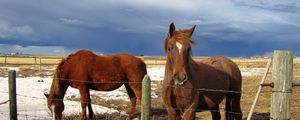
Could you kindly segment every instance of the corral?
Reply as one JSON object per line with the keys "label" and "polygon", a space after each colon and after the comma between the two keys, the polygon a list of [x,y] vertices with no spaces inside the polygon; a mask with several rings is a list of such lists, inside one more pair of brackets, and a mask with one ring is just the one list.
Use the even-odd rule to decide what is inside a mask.
{"label": "corral", "polygon": [[[19,109],[18,117],[22,119],[51,119],[50,111],[46,107],[46,100],[42,94],[38,94],[44,92],[43,90],[49,89],[51,82],[52,73],[55,68],[55,65],[65,56],[55,57],[29,57],[24,56],[20,57],[5,56],[0,57],[1,71],[1,76],[0,83],[3,88],[0,92],[1,96],[7,96],[7,71],[10,69],[17,69],[17,96],[20,101]],[[262,76],[265,70],[268,58],[232,58],[239,66],[242,72],[243,78],[242,101],[242,108],[244,116],[243,118],[246,118],[251,106]],[[92,103],[104,106],[106,111],[102,111],[104,108],[95,109],[95,113],[98,113],[97,117],[101,119],[119,119],[128,110],[129,104],[127,96],[124,87],[114,92],[100,92],[92,91]],[[151,117],[154,119],[167,119],[167,114],[164,108],[161,98],[161,80],[163,79],[165,59],[164,57],[142,57],[148,65],[148,72],[152,80],[151,84],[152,88],[152,113]],[[269,114],[271,88],[264,88],[252,119],[270,119]],[[80,111],[80,106],[79,102],[74,102],[78,100],[78,91],[69,88],[67,95],[65,98],[73,102],[71,103],[66,105],[66,110],[65,119],[73,119],[78,116],[77,112]],[[297,93],[299,92],[299,88],[294,88],[292,94],[292,105],[291,109],[292,113],[291,119],[300,119],[300,118],[297,114],[300,108],[300,97]],[[300,61],[297,57],[294,61],[294,82],[300,82]],[[6,117],[9,110],[5,102],[8,97],[1,97],[0,102],[4,104],[0,105],[1,110],[0,112],[1,118],[7,119]],[[210,113],[208,112],[197,113],[197,119],[210,119]],[[266,82],[271,82],[271,72],[269,72]],[[74,109],[79,109],[76,111],[68,111],[68,107]],[[221,106],[221,112],[224,113],[224,106]],[[196,59],[201,59],[201,57],[196,57]],[[37,104],[45,105],[42,107]],[[24,85],[18,84],[18,82],[23,84]],[[31,91],[33,93],[27,93]],[[69,112],[75,112],[73,113],[67,113]],[[75,108],[71,106],[76,106]],[[20,86],[24,87],[19,88]],[[38,101],[40,102],[33,102]]]}

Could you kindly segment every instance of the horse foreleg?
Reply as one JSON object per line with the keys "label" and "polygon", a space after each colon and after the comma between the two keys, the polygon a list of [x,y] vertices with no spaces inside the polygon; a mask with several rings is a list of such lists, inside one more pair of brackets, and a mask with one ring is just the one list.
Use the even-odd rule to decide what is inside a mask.
{"label": "horse foreleg", "polygon": [[80,119],[83,120],[87,120],[86,112],[86,108],[88,104],[89,95],[88,97],[89,90],[86,88],[81,88],[83,89],[79,89],[80,94],[81,98],[81,102],[82,112],[80,116]]}
{"label": "horse foreleg", "polygon": [[185,120],[194,120],[195,118],[195,110],[196,106],[194,104],[192,105],[187,109],[184,111],[183,118]]}
{"label": "horse foreleg", "polygon": [[183,115],[183,119],[186,120],[194,120],[195,118],[195,111],[199,104],[199,93],[200,95],[199,91],[196,91],[196,93],[194,97],[194,101],[193,99],[191,106],[190,104],[189,108],[184,111]]}
{"label": "horse foreleg", "polygon": [[166,109],[168,113],[168,119],[171,120],[180,120],[180,115],[177,115],[177,113],[175,109],[173,108],[171,100],[171,91],[169,87],[165,87],[167,88],[163,88],[162,95],[164,104],[165,104]]}

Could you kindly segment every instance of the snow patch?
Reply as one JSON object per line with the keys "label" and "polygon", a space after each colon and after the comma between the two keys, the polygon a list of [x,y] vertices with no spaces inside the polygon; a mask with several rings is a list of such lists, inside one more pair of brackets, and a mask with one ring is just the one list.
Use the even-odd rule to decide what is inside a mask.
{"label": "snow patch", "polygon": [[154,67],[151,67],[147,68],[147,73],[149,76],[152,82],[153,81],[160,81],[164,79],[165,66],[158,66]]}

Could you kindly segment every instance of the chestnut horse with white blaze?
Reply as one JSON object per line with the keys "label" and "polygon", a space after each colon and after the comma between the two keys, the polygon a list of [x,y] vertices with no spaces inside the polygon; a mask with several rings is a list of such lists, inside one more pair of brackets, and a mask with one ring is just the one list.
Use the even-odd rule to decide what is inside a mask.
{"label": "chestnut horse with white blaze", "polygon": [[242,80],[241,73],[238,67],[234,62],[227,58],[219,56],[210,57],[199,62],[194,61],[191,54],[192,51],[191,46],[195,41],[190,40],[196,26],[190,29],[176,30],[175,26],[172,22],[169,28],[169,32],[165,40],[164,48],[167,55],[167,61],[165,71],[165,76],[163,82],[163,91],[162,89],[163,100],[168,113],[168,118],[171,120],[182,119],[187,120],[191,120],[195,119],[195,112],[198,112],[207,110],[211,111],[212,117],[213,120],[218,120],[222,118],[219,110],[219,105],[226,97],[226,120],[230,120],[234,119],[239,120],[243,119],[240,105]]}
{"label": "chestnut horse with white blaze", "polygon": [[64,108],[63,98],[68,87],[70,86],[79,90],[82,110],[81,116],[81,120],[87,119],[86,112],[86,107],[88,107],[89,113],[89,118],[93,120],[93,111],[91,105],[90,93],[89,92],[90,89],[100,91],[111,91],[116,89],[120,87],[124,84],[130,99],[131,104],[130,108],[129,117],[132,118],[135,112],[136,103],[141,100],[141,83],[143,78],[145,74],[147,74],[146,68],[146,64],[140,59],[134,56],[127,54],[100,55],[97,55],[87,50],[82,50],[70,55],[64,60],[60,62],[56,69],[49,94],[45,94],[48,99],[48,107],[51,111],[53,115],[57,119],[61,119]]}

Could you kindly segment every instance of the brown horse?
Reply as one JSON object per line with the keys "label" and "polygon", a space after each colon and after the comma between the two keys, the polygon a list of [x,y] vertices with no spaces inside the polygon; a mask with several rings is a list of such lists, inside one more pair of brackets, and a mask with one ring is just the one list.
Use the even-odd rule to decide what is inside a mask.
{"label": "brown horse", "polygon": [[219,120],[221,117],[219,110],[219,105],[226,96],[226,119],[235,119],[239,120],[242,119],[242,114],[240,106],[241,90],[241,84],[242,80],[240,70],[234,62],[224,57],[218,56],[208,58],[198,63],[192,59],[191,51],[191,44],[195,43],[190,39],[196,26],[190,29],[178,30],[175,29],[175,25],[171,22],[168,35],[165,40],[164,48],[167,55],[167,60],[163,85],[163,100],[167,110],[169,119],[172,120],[181,119],[181,117],[185,120],[190,120],[195,119],[195,112],[207,110],[211,110],[212,118],[214,120]]}
{"label": "brown horse", "polygon": [[117,54],[105,56],[100,55],[96,55],[90,51],[84,50],[79,51],[70,55],[58,65],[52,82],[51,89],[49,95],[46,95],[48,99],[48,107],[56,119],[61,119],[64,108],[63,98],[69,85],[74,88],[79,89],[81,100],[82,113],[80,114],[82,120],[87,119],[86,114],[86,107],[88,107],[89,113],[89,118],[92,119],[93,117],[93,111],[91,106],[91,102],[89,90],[110,91],[118,88],[124,84],[126,88],[128,94],[130,98],[131,106],[129,114],[129,117],[132,117],[135,112],[135,108],[137,100],[140,101],[141,97],[141,82],[143,78],[146,73],[146,65],[142,60],[131,55],[125,54]]}

